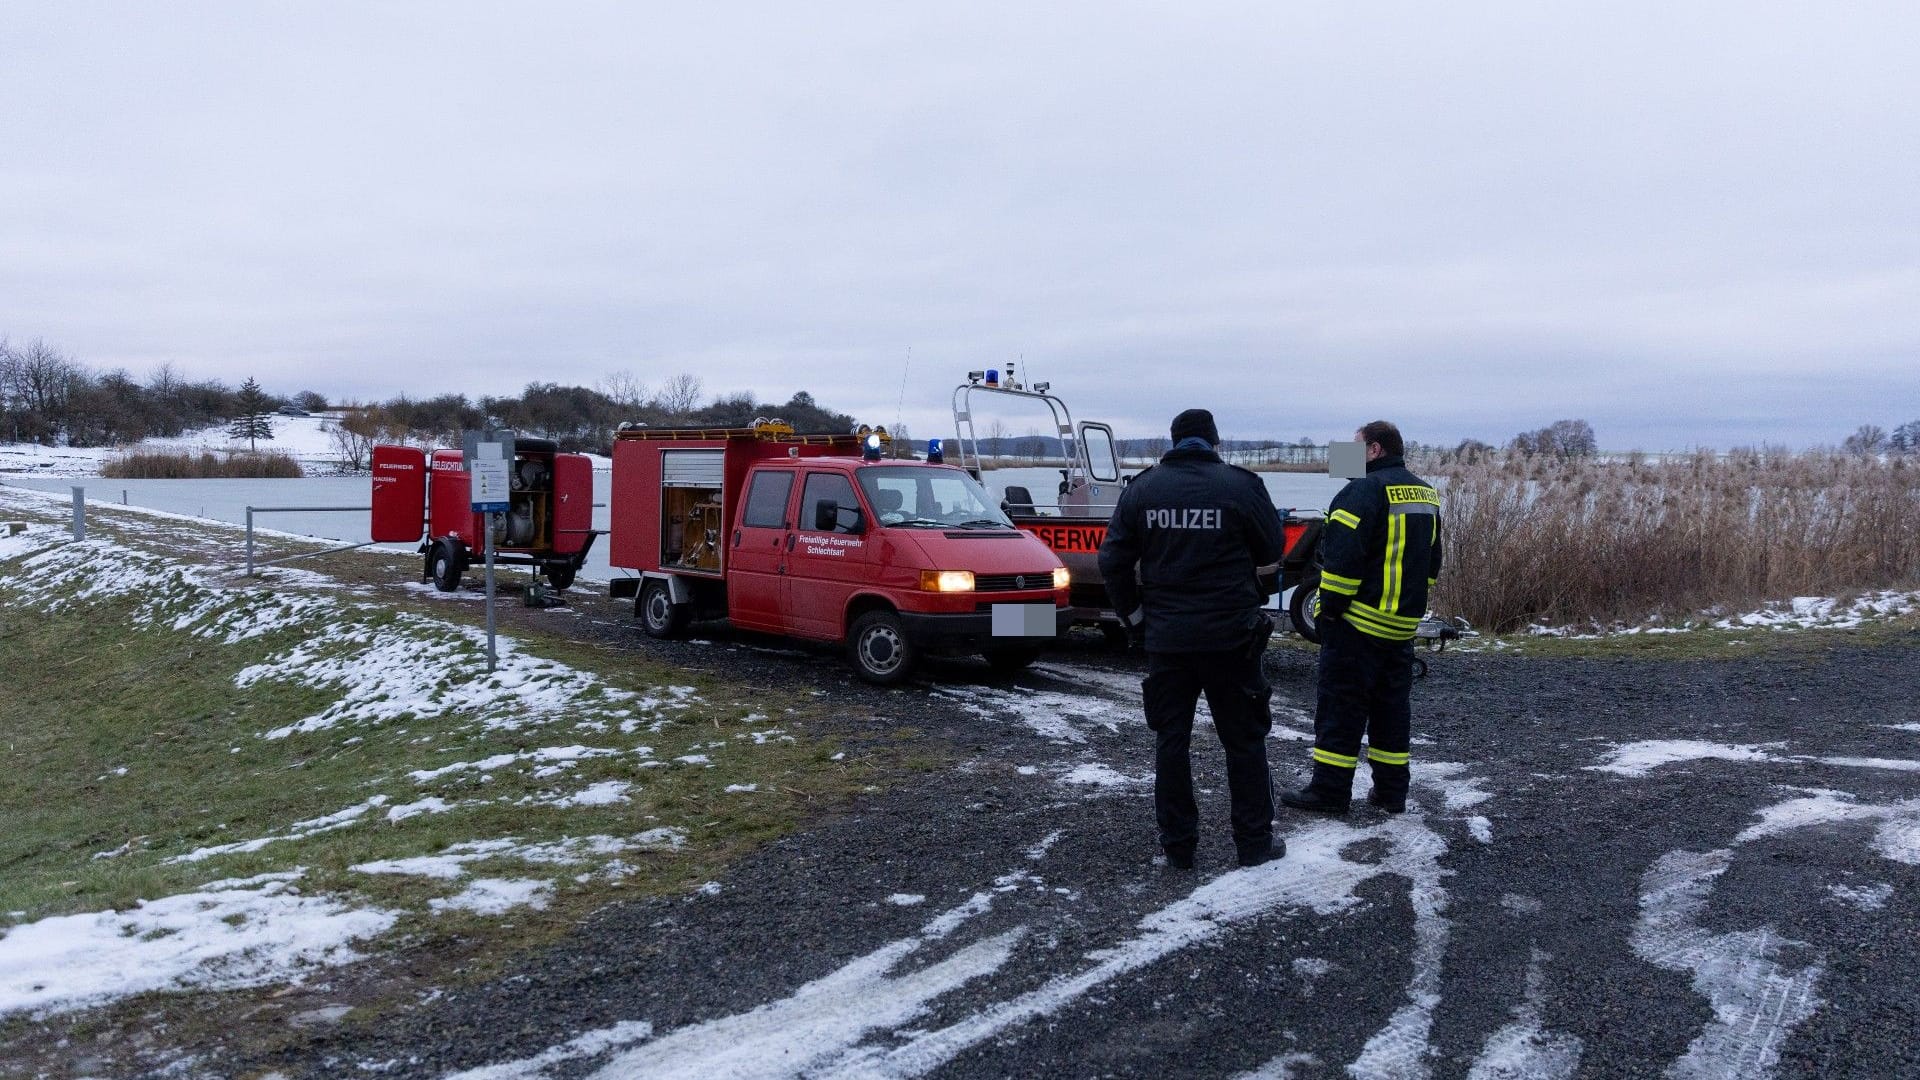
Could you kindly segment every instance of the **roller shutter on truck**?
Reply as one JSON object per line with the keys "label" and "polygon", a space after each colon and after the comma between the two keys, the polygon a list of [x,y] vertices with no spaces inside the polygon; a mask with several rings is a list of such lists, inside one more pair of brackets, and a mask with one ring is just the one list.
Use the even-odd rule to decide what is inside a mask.
{"label": "roller shutter on truck", "polygon": [[662,450],[662,486],[676,488],[704,488],[719,491],[723,486],[724,450]]}

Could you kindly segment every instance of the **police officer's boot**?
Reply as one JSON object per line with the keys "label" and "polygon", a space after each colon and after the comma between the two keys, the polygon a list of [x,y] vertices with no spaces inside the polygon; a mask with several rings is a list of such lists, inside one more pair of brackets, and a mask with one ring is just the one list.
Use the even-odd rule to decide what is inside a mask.
{"label": "police officer's boot", "polygon": [[1303,788],[1283,790],[1280,796],[1281,803],[1296,809],[1333,814],[1346,814],[1350,808],[1353,769],[1315,762],[1312,780]]}
{"label": "police officer's boot", "polygon": [[1383,809],[1390,814],[1404,813],[1410,782],[1410,772],[1406,765],[1389,765],[1373,760],[1370,764],[1373,784],[1366,797],[1369,803]]}

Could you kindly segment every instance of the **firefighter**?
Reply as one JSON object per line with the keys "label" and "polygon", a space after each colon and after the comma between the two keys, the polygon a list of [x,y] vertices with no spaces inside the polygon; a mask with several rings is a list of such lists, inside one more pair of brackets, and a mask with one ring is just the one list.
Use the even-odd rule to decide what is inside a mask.
{"label": "firefighter", "polygon": [[1274,803],[1264,743],[1271,727],[1270,688],[1260,664],[1273,627],[1262,609],[1266,595],[1255,568],[1279,562],[1284,548],[1282,524],[1261,480],[1252,472],[1224,463],[1215,450],[1220,438],[1210,411],[1190,408],[1171,421],[1172,448],[1157,465],[1139,473],[1121,494],[1099,553],[1100,570],[1131,637],[1144,643],[1149,665],[1142,687],[1145,716],[1156,737],[1155,807],[1160,841],[1170,867],[1189,870],[1194,866],[1198,815],[1193,789],[1189,751],[1197,697],[1205,692],[1226,758],[1233,836],[1240,866],[1257,865],[1284,856],[1286,845],[1273,839]]}
{"label": "firefighter", "polygon": [[1404,812],[1409,786],[1410,706],[1414,635],[1440,570],[1442,554],[1439,500],[1436,491],[1404,466],[1402,435],[1394,424],[1378,419],[1355,432],[1366,453],[1366,475],[1349,482],[1332,502],[1323,535],[1318,620],[1320,647],[1312,779],[1304,788],[1282,792],[1281,802],[1301,810],[1346,813],[1364,735],[1373,782],[1367,800],[1391,813]]}

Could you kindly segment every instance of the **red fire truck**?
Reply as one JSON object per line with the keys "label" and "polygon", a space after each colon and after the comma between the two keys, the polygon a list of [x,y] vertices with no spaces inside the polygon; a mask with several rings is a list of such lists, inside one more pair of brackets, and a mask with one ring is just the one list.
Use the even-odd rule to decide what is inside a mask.
{"label": "red fire truck", "polygon": [[959,468],[934,462],[884,459],[882,434],[800,435],[781,422],[760,422],[750,427],[719,429],[624,429],[613,445],[610,564],[637,573],[610,583],[611,596],[635,596],[636,613],[650,636],[680,635],[692,619],[725,618],[738,627],[846,645],[859,676],[880,685],[901,682],[926,653],[981,653],[997,670],[1016,670],[1031,663],[1070,623],[1068,571],[1044,543],[1011,523],[975,479]]}
{"label": "red fire truck", "polygon": [[[487,516],[472,510],[470,481],[461,450],[379,445],[372,450],[372,541],[399,543],[420,541],[425,573],[441,591],[455,591],[466,568],[483,558]],[[557,591],[569,587],[598,534],[592,528],[592,464],[586,455],[559,453],[551,440],[516,438],[509,467],[508,511],[495,517],[495,563],[534,565]]]}

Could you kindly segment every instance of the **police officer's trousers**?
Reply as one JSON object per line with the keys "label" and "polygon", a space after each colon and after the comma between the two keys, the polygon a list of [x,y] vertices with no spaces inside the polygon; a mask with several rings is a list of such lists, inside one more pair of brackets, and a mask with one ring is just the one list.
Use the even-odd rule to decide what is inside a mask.
{"label": "police officer's trousers", "polygon": [[1410,697],[1413,675],[1413,642],[1385,641],[1354,628],[1342,618],[1327,618],[1320,623],[1321,646],[1318,663],[1318,694],[1315,720],[1314,775],[1311,789],[1340,803],[1348,798],[1364,735],[1377,793],[1390,799],[1404,800],[1409,787]]}
{"label": "police officer's trousers", "polygon": [[1264,853],[1271,844],[1274,807],[1266,754],[1266,739],[1272,725],[1269,703],[1272,690],[1263,673],[1258,651],[1240,649],[1222,652],[1149,652],[1143,695],[1147,723],[1156,735],[1155,806],[1161,844],[1169,853],[1192,853],[1197,841],[1197,809],[1193,788],[1189,751],[1197,699],[1204,692],[1226,759],[1233,836],[1237,851],[1243,855]]}

